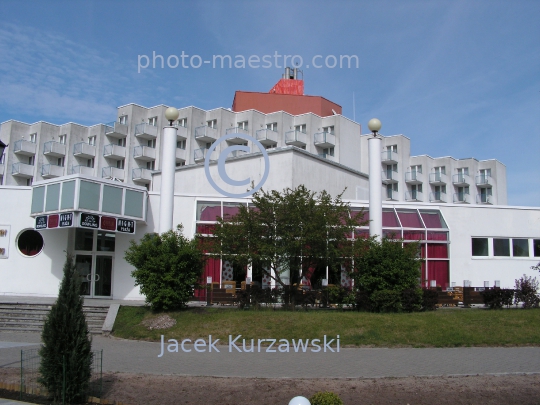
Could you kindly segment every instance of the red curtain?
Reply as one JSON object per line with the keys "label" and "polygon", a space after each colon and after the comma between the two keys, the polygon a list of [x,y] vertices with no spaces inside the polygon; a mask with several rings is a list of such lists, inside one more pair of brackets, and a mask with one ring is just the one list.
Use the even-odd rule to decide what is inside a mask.
{"label": "red curtain", "polygon": [[446,244],[428,244],[428,258],[448,258],[448,245]]}
{"label": "red curtain", "polygon": [[196,232],[200,234],[213,234],[215,229],[215,225],[213,224],[197,224],[196,228]]}
{"label": "red curtain", "polygon": [[397,211],[398,215],[403,227],[416,228],[424,228],[424,227],[416,211]]}
{"label": "red curtain", "polygon": [[427,239],[430,240],[439,240],[444,241],[448,240],[448,233],[446,232],[442,232],[428,231],[427,234]]}
{"label": "red curtain", "polygon": [[207,206],[201,210],[201,214],[200,219],[202,221],[216,221],[217,217],[221,216],[221,207],[219,206]]}
{"label": "red curtain", "polygon": [[237,215],[240,209],[240,207],[236,206],[230,206],[224,205],[223,208],[223,218],[230,217]]}
{"label": "red curtain", "polygon": [[443,288],[447,288],[449,284],[449,262],[445,260],[440,260],[436,261],[428,261],[428,280],[436,280],[436,285]]}
{"label": "red curtain", "polygon": [[400,226],[398,222],[397,218],[393,210],[383,210],[382,217],[382,222],[384,227],[398,227]]}
{"label": "red curtain", "polygon": [[421,212],[421,215],[424,222],[427,228],[443,228],[442,223],[439,212]]}
{"label": "red curtain", "polygon": [[425,239],[425,235],[423,231],[404,230],[403,233],[403,239],[406,240],[423,240]]}
{"label": "red curtain", "polygon": [[[212,277],[212,282],[221,282],[221,259],[217,258],[208,258],[206,262],[205,268],[202,276],[198,283],[205,285],[206,283],[207,277]],[[201,300],[206,300],[206,291],[202,290],[196,289],[194,295]]]}

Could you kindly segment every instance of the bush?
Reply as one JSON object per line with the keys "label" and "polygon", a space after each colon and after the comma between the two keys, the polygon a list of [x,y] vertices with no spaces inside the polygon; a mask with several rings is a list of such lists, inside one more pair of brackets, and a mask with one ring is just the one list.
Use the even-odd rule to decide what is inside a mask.
{"label": "bush", "polygon": [[364,291],[356,291],[356,293],[354,296],[354,306],[356,310],[363,311],[371,311],[371,307],[372,307],[370,298],[368,294]]}
{"label": "bush", "polygon": [[323,392],[318,392],[310,398],[311,405],[342,405],[344,404],[338,395],[334,393],[329,391]]}
{"label": "bush", "polygon": [[402,307],[403,311],[408,312],[419,312],[422,308],[422,304],[423,296],[422,291],[419,287],[415,289],[407,289],[402,292]]}
{"label": "bush", "polygon": [[491,309],[501,309],[505,306],[510,306],[514,298],[514,290],[510,289],[489,289],[491,290],[486,290],[482,293],[485,305]]}
{"label": "bush", "polygon": [[537,294],[539,284],[535,277],[526,277],[525,275],[521,278],[515,280],[515,293],[514,302],[516,305],[521,302],[523,303],[522,305],[524,309],[534,308],[538,308],[540,303],[540,299]]}
{"label": "bush", "polygon": [[422,311],[431,311],[436,310],[438,301],[438,295],[437,291],[429,289],[422,289]]}
{"label": "bush", "polygon": [[402,302],[401,304],[402,293],[398,291],[390,290],[380,290],[372,293],[370,297],[371,305],[371,310],[374,312],[400,312],[402,309]]}
{"label": "bush", "polygon": [[204,264],[204,255],[198,247],[196,240],[189,240],[180,233],[183,227],[179,226],[177,231],[169,231],[162,234],[152,233],[145,234],[138,245],[135,241],[130,241],[130,246],[125,254],[125,260],[136,268],[131,274],[135,280],[135,285],[139,285],[142,293],[153,310],[168,310],[182,308],[192,296],[193,292],[192,286],[197,283],[202,273]]}

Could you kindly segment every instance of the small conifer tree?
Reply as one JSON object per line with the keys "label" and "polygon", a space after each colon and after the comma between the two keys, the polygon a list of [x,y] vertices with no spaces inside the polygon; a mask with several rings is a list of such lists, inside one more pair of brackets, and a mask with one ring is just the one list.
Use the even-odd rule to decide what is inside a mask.
{"label": "small conifer tree", "polygon": [[85,401],[91,373],[92,354],[91,349],[91,340],[85,316],[83,312],[83,298],[80,294],[80,279],[71,255],[67,254],[66,260],[63,271],[63,276],[57,300],[51,309],[45,321],[42,333],[42,339],[43,345],[39,353],[41,357],[39,382],[46,388],[51,398],[56,402],[63,400],[63,390],[65,390],[65,402],[70,403],[77,403]]}

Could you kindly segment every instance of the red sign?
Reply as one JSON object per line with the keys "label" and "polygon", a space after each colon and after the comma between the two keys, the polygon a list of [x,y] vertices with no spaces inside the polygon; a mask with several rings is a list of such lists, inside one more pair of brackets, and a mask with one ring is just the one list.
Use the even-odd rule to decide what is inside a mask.
{"label": "red sign", "polygon": [[112,217],[101,216],[101,223],[100,228],[105,230],[116,231],[116,218]]}
{"label": "red sign", "polygon": [[49,215],[48,217],[48,221],[47,228],[57,228],[59,224],[59,215],[57,214],[53,214],[55,215]]}

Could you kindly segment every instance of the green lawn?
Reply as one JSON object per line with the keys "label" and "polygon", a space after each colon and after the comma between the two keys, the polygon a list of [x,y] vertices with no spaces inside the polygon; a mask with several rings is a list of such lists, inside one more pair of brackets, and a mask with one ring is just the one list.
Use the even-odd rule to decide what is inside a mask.
{"label": "green lawn", "polygon": [[176,325],[169,329],[151,331],[140,324],[143,319],[160,315],[152,313],[149,309],[142,307],[121,307],[115,323],[113,335],[121,338],[158,341],[163,333],[166,339],[204,338],[211,334],[213,338],[220,338],[222,342],[228,340],[228,336],[241,334],[243,338],[309,339],[340,335],[341,346],[404,347],[440,347],[540,345],[540,310],[507,309],[501,310],[466,309],[440,309],[436,311],[423,313],[379,314],[330,310],[320,310],[289,312],[277,310],[244,311],[235,309],[196,308],[166,313],[177,321]]}

